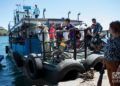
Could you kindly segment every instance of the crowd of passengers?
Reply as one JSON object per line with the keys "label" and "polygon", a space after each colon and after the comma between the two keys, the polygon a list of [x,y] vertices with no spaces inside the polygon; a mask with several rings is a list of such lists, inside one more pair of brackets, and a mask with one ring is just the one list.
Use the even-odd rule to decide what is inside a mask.
{"label": "crowd of passengers", "polygon": [[[113,78],[113,74],[115,74],[115,75],[120,73],[120,21],[113,21],[115,22],[111,22],[109,28],[109,32],[111,35],[111,36],[106,43],[104,47],[104,54],[103,61],[104,67],[106,67],[108,75],[109,81],[111,86],[120,86],[120,77]],[[80,42],[81,34],[79,30],[80,29],[74,28],[74,27],[71,23],[70,25],[70,21],[69,19],[65,19],[65,21],[61,27],[57,28],[55,28],[54,24],[51,24],[51,26],[49,30],[46,26],[42,26],[42,27],[38,25],[38,26],[44,30],[44,32],[50,33],[45,35],[46,39],[45,40],[46,42],[51,40],[52,41],[56,40],[56,39],[60,41],[61,42],[63,41],[65,44],[62,43],[63,46],[67,45],[66,49],[67,48],[68,48],[70,44],[72,47],[73,43],[75,37],[77,42],[78,39]],[[101,36],[102,26],[95,20],[97,19],[92,19],[92,23],[91,27],[87,28],[86,31],[87,35],[86,36],[87,43],[89,39],[90,40],[95,37],[98,38]],[[100,46],[101,42],[99,38],[98,41],[97,41],[93,43],[94,45],[95,50],[98,51],[101,45]],[[55,33],[53,33],[57,31],[58,30],[65,30],[65,32],[61,32]],[[54,46],[54,43],[53,44]]]}
{"label": "crowd of passengers", "polygon": [[[50,28],[46,27],[48,26],[43,25],[39,22],[36,26],[36,28],[33,33],[34,34],[39,34],[38,37],[41,40],[39,41],[43,41],[42,35],[41,33],[42,31],[45,32],[44,35],[45,33],[44,38],[44,42],[51,42],[52,47],[55,47],[56,46],[56,42],[57,42],[57,46],[60,46],[62,42],[62,46],[66,47],[65,48],[65,49],[69,49],[72,48],[72,50],[75,44],[76,46],[76,48],[80,48],[81,46],[81,42],[85,40],[84,39],[84,36],[81,35],[85,32],[80,30],[82,29],[81,28],[77,28],[70,23],[70,19],[65,19],[63,23],[61,25],[57,25],[57,27],[53,22],[50,26]],[[91,39],[94,37],[98,37],[98,39],[100,35],[102,30],[102,25],[101,27],[100,23],[96,22],[96,19],[93,18],[92,21],[92,25],[85,30],[86,34],[86,38],[85,39],[88,41],[86,41],[88,44],[89,45],[91,41]],[[98,46],[102,43],[99,41],[95,41],[97,42],[93,43],[93,46],[96,51],[99,51],[99,47],[101,46]],[[73,43],[77,42],[76,43],[76,44]]]}

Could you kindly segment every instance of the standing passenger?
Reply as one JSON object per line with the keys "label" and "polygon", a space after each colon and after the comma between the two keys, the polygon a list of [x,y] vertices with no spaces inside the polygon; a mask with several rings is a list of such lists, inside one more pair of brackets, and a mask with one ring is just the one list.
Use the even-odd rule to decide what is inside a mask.
{"label": "standing passenger", "polygon": [[[39,30],[38,39],[40,40],[41,43],[41,47],[43,52],[45,52],[46,53],[46,55],[50,54],[50,43],[49,42],[50,42],[50,37],[49,38],[48,27],[44,25],[42,25],[40,22],[38,23],[37,27],[39,28],[40,30]],[[45,49],[44,49],[45,51],[43,51],[43,44],[44,44],[44,47]],[[43,38],[43,34],[44,34],[44,38]],[[44,40],[43,40],[44,39]]]}
{"label": "standing passenger", "polygon": [[70,24],[70,19],[66,19],[64,22],[65,26],[63,30],[65,30],[64,34],[63,32],[64,40],[67,41],[68,41],[69,37],[67,36],[69,36],[69,32],[73,27],[74,26]]}
{"label": "standing passenger", "polygon": [[54,48],[55,44],[56,32],[54,23],[52,23],[50,29],[49,30],[49,34],[51,42],[52,48]]}
{"label": "standing passenger", "polygon": [[[67,48],[70,47],[71,47],[71,46],[73,43],[74,36],[73,38],[74,34],[74,30],[73,32],[74,27],[71,23],[70,25],[70,19],[66,19],[64,22],[65,26],[63,30],[65,30],[65,32],[63,32],[64,41],[67,43]],[[69,42],[69,40],[70,40],[70,41]]]}
{"label": "standing passenger", "polygon": [[35,15],[35,18],[38,18],[40,13],[40,11],[38,7],[37,6],[36,4],[35,7],[33,14]]}

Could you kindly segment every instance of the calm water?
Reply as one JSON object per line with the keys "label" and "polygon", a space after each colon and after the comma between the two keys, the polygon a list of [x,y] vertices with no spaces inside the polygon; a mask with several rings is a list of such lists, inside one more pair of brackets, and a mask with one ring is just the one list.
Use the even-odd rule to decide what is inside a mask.
{"label": "calm water", "polygon": [[11,58],[6,55],[5,50],[5,46],[8,45],[8,37],[7,36],[4,36],[0,37],[0,55],[4,55],[4,60],[0,63],[5,67],[0,67],[0,86],[32,86],[28,84],[30,82],[25,78],[27,77],[23,76],[22,71],[21,73],[19,69],[17,69],[17,68],[14,64],[14,63]]}

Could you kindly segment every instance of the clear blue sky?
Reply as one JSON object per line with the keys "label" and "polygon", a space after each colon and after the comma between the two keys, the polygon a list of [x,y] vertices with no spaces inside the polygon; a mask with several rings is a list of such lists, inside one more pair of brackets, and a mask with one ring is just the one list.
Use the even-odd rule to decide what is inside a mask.
{"label": "clear blue sky", "polygon": [[0,26],[2,26],[6,28],[7,29],[8,22],[13,20],[13,11],[16,7],[16,4],[21,4],[30,5],[34,6],[34,4],[37,4],[41,11],[41,15],[40,15],[42,18],[42,12],[43,8],[46,8],[46,17],[49,18],[56,18],[67,17],[67,12],[70,11],[71,11],[70,19],[77,19],[77,13],[79,12],[81,13],[80,18],[82,20],[90,25],[91,24],[91,20],[92,18],[96,18],[98,22],[100,22],[104,28],[104,29],[108,29],[109,23],[112,21],[116,20],[120,20],[120,0],[1,0],[0,3]]}

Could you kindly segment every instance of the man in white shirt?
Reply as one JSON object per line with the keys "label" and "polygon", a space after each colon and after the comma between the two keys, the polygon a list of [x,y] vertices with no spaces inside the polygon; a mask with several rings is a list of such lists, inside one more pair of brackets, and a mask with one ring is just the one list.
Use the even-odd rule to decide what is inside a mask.
{"label": "man in white shirt", "polygon": [[71,33],[69,32],[72,28],[73,30],[73,26],[74,25],[70,24],[70,19],[65,19],[64,23],[65,25],[66,26],[62,29],[66,31],[63,33],[64,40],[67,41],[69,40],[69,33],[71,36]]}
{"label": "man in white shirt", "polygon": [[35,7],[33,14],[35,15],[35,18],[38,18],[40,13],[40,11],[38,7],[37,6],[36,4]]}

